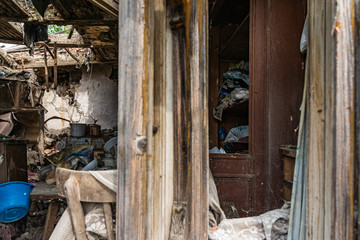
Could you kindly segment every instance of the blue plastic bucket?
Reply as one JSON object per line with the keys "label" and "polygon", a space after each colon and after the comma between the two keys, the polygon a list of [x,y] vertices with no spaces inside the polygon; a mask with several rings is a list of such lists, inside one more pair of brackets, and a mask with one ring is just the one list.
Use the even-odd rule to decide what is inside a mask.
{"label": "blue plastic bucket", "polygon": [[24,217],[28,213],[30,205],[30,194],[35,185],[29,183],[18,181],[14,181],[0,184],[0,222],[5,223],[13,222],[18,220]]}

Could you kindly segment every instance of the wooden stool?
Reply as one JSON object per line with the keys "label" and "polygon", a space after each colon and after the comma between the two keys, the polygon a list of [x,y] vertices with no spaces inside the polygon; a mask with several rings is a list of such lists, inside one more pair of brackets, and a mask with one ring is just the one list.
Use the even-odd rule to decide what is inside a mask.
{"label": "wooden stool", "polygon": [[99,203],[103,204],[106,227],[109,240],[114,240],[114,237],[112,223],[112,216],[110,203],[116,202],[116,193],[112,191],[95,179],[89,172],[69,170],[62,168],[56,168],[56,180],[58,192],[59,195],[66,197],[75,234],[77,240],[87,240],[86,232],[84,211],[82,207],[81,202]]}

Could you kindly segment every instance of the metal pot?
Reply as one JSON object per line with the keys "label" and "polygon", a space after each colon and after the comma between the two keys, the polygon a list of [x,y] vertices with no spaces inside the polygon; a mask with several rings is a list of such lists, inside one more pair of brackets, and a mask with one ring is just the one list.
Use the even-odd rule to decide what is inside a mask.
{"label": "metal pot", "polygon": [[89,127],[89,133],[90,137],[99,137],[101,134],[101,126],[96,124],[90,124]]}
{"label": "metal pot", "polygon": [[73,137],[84,137],[86,133],[86,124],[80,123],[71,123],[70,126],[70,135]]}

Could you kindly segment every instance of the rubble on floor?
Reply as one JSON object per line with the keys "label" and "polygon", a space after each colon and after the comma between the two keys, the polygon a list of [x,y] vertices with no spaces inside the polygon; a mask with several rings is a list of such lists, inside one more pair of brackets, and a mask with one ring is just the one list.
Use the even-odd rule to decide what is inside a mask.
{"label": "rubble on floor", "polygon": [[[3,224],[5,223],[0,223],[0,239],[3,240],[14,240],[12,239],[21,240],[38,240],[42,238],[45,222],[47,214],[47,210],[49,205],[49,200],[33,200],[32,203],[31,208],[28,214],[22,219],[18,221],[11,223]],[[57,215],[57,221],[61,217],[67,206],[66,201],[59,199],[60,203],[59,211]]]}

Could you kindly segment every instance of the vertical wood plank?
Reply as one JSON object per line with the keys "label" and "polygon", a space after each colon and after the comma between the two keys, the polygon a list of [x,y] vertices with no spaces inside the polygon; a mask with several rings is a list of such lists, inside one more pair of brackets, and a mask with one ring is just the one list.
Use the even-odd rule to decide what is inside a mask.
{"label": "vertical wood plank", "polygon": [[353,186],[354,156],[354,79],[354,28],[355,30],[354,22],[355,10],[354,1],[350,0],[342,0],[337,2],[334,14],[335,18],[335,22],[333,26],[333,31],[336,41],[336,56],[335,69],[336,73],[335,82],[336,89],[335,98],[335,119],[336,123],[335,134],[335,156],[336,160],[335,167],[335,208],[335,239],[353,239],[353,224],[354,210],[353,206],[354,192]]}
{"label": "vertical wood plank", "polygon": [[208,47],[207,43],[208,37],[208,2],[205,0],[198,0],[196,1],[185,1],[185,18],[188,74],[190,86],[190,140],[190,156],[191,168],[190,173],[188,215],[189,224],[187,239],[207,239],[208,211],[208,118],[208,84],[207,86],[208,78]]}
{"label": "vertical wood plank", "polygon": [[265,106],[266,98],[267,81],[264,81],[266,78],[267,60],[268,55],[266,53],[267,46],[266,37],[266,11],[267,1],[257,0],[250,0],[250,25],[249,58],[249,77],[251,81],[249,88],[250,95],[249,104],[249,152],[252,156],[254,162],[253,167],[253,171],[257,176],[254,180],[254,185],[257,186],[253,191],[253,205],[255,210],[252,214],[257,215],[263,213],[268,202],[265,197],[270,195],[270,181],[265,181],[266,177],[272,176],[271,175],[269,164],[269,159],[265,156],[266,141],[268,141],[266,134],[263,133],[267,131],[265,118],[267,109]]}
{"label": "vertical wood plank", "polygon": [[152,134],[153,74],[153,2],[148,0],[125,0],[119,2],[119,59],[118,122],[118,184],[117,207],[117,222],[116,239],[146,239],[150,238],[152,226],[151,218],[152,214],[151,208],[152,200],[151,179],[153,159],[151,155],[152,143]]}
{"label": "vertical wood plank", "polygon": [[174,181],[174,198],[171,221],[170,239],[185,239],[186,215],[186,209],[188,197],[189,167],[189,159],[188,155],[189,151],[189,145],[188,141],[189,137],[188,132],[189,126],[188,121],[189,117],[189,107],[188,100],[189,96],[188,91],[188,85],[186,71],[186,47],[184,22],[178,20],[182,18],[182,11],[173,7],[169,7],[171,32],[172,36],[172,56],[171,65],[172,69],[173,99],[174,118],[173,122],[174,126]]}
{"label": "vertical wood plank", "polygon": [[309,1],[309,10],[310,14],[309,19],[309,29],[310,35],[309,44],[310,63],[310,86],[309,97],[310,101],[309,106],[309,120],[308,129],[309,137],[307,149],[308,149],[308,191],[307,214],[307,235],[308,239],[324,239],[324,189],[325,147],[324,140],[325,126],[324,122],[325,118],[325,107],[324,109],[325,89],[324,85],[325,79],[325,71],[326,69],[325,60],[325,4],[326,0]]}
{"label": "vertical wood plank", "polygon": [[354,177],[354,80],[355,63],[354,56],[354,1],[348,0],[337,1],[335,5],[332,1],[325,0],[315,2],[309,1],[310,25],[310,44],[309,48],[310,60],[310,111],[308,149],[308,178],[307,217],[307,239],[353,239],[354,203],[354,189],[353,185]]}
{"label": "vertical wood plank", "polygon": [[335,46],[331,33],[333,25],[333,12],[332,1],[326,1],[325,12],[326,13],[325,20],[325,49],[325,68],[326,66],[325,75],[325,125],[325,144],[326,148],[325,155],[325,163],[324,172],[325,176],[324,197],[324,239],[334,239],[334,229],[335,210],[334,206],[335,202],[334,195],[335,190],[334,179],[335,166],[334,161],[335,161],[334,138],[335,130],[334,132],[335,124],[335,105],[334,101],[335,97],[334,70],[334,54],[333,50]]}

